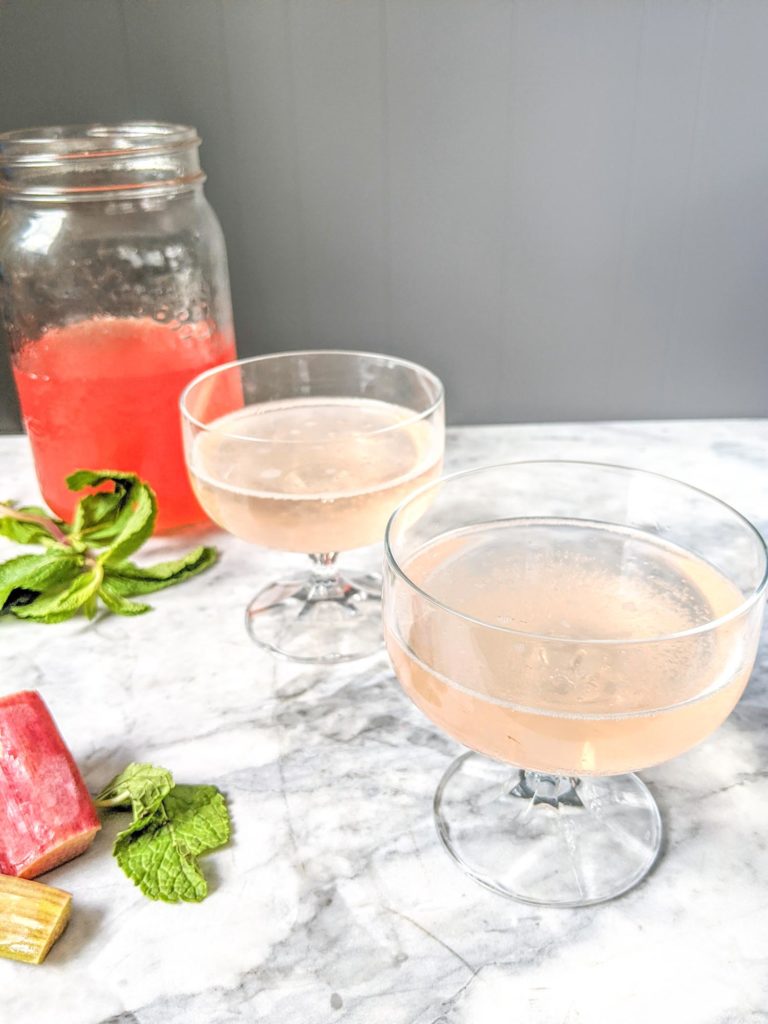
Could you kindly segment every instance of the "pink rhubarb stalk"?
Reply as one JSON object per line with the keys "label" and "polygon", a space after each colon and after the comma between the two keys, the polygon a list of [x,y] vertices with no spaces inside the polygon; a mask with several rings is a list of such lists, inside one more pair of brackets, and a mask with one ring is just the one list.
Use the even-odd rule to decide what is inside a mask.
{"label": "pink rhubarb stalk", "polygon": [[91,844],[100,825],[95,807],[81,775],[44,702],[36,692],[24,691],[0,699],[0,874],[33,878],[84,852]]}

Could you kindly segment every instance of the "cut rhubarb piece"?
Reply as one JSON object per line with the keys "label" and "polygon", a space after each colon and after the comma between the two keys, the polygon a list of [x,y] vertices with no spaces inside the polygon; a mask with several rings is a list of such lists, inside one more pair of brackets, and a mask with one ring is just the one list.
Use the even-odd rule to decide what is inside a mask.
{"label": "cut rhubarb piece", "polygon": [[38,964],[44,960],[53,944],[63,931],[70,917],[71,905],[71,895],[61,890],[36,882],[0,875],[0,956],[29,963]]}
{"label": "cut rhubarb piece", "polygon": [[33,878],[79,855],[89,847],[100,825],[93,802],[80,773],[45,704],[37,692],[20,692],[0,699],[0,874]]}

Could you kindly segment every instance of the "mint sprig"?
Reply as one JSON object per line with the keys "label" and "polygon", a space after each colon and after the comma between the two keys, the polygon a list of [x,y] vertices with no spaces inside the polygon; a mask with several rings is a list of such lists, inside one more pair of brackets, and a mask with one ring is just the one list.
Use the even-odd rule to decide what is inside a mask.
{"label": "mint sprig", "polygon": [[139,566],[128,560],[152,534],[157,516],[157,502],[152,488],[133,473],[81,470],[67,478],[67,486],[74,491],[107,485],[110,489],[85,496],[78,503],[71,524],[52,517],[37,506],[16,507],[12,502],[0,503],[0,534],[17,543],[42,545],[46,553],[19,556],[0,565],[0,613],[48,624],[63,621],[82,611],[88,618],[94,617],[101,601],[109,611],[130,617],[151,610],[148,604],[129,600],[184,581],[211,566],[218,558],[215,548],[199,547],[180,558],[148,567]]}
{"label": "mint sprig", "polygon": [[130,765],[95,798],[97,807],[132,810],[132,823],[116,836],[113,852],[122,870],[150,899],[171,902],[201,902],[207,894],[208,887],[198,863],[198,857],[226,843],[231,835],[230,819],[224,797],[216,787],[207,785],[174,785],[170,771],[149,764],[134,763]]}

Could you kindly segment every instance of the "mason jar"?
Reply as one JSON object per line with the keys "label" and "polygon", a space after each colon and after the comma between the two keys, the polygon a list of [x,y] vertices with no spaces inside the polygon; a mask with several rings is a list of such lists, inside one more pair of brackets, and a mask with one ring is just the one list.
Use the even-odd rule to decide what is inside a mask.
{"label": "mason jar", "polygon": [[189,485],[183,458],[178,400],[183,387],[200,372],[236,357],[225,246],[220,225],[204,194],[198,151],[200,140],[194,128],[166,123],[126,123],[22,130],[0,135],[0,324],[10,347],[11,363],[43,498],[58,516],[70,518],[77,498],[66,487],[66,477],[77,469],[134,471],[150,483],[158,495],[158,530],[205,520]]}

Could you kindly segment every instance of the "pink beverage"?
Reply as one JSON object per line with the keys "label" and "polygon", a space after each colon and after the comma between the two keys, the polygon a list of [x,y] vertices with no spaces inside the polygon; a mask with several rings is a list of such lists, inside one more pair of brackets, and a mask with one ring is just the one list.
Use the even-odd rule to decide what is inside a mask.
{"label": "pink beverage", "polygon": [[442,465],[442,429],[413,410],[383,401],[357,398],[310,397],[260,403],[246,407],[217,419],[195,437],[188,462],[193,488],[201,505],[216,523],[242,539],[276,549],[307,553],[340,552],[381,541],[389,514],[414,489],[438,476]]}
{"label": "pink beverage", "polygon": [[198,373],[235,357],[234,337],[211,329],[207,323],[188,324],[181,330],[145,317],[99,317],[46,331],[40,338],[23,344],[14,359],[14,374],[42,494],[49,507],[58,515],[70,519],[79,497],[66,487],[66,477],[79,468],[133,471],[152,484],[158,499],[157,530],[165,530],[206,520],[189,486],[184,460],[177,399],[186,384]]}
{"label": "pink beverage", "polygon": [[402,566],[411,580],[439,602],[396,584],[385,627],[388,648],[400,681],[415,703],[441,728],[471,748],[524,768],[566,775],[615,774],[640,769],[672,758],[704,739],[728,716],[746,685],[755,654],[759,622],[745,630],[742,616],[692,635],[670,638],[728,615],[743,603],[743,594],[711,564],[646,532],[576,520],[518,519],[491,523],[444,534],[418,551]]}

